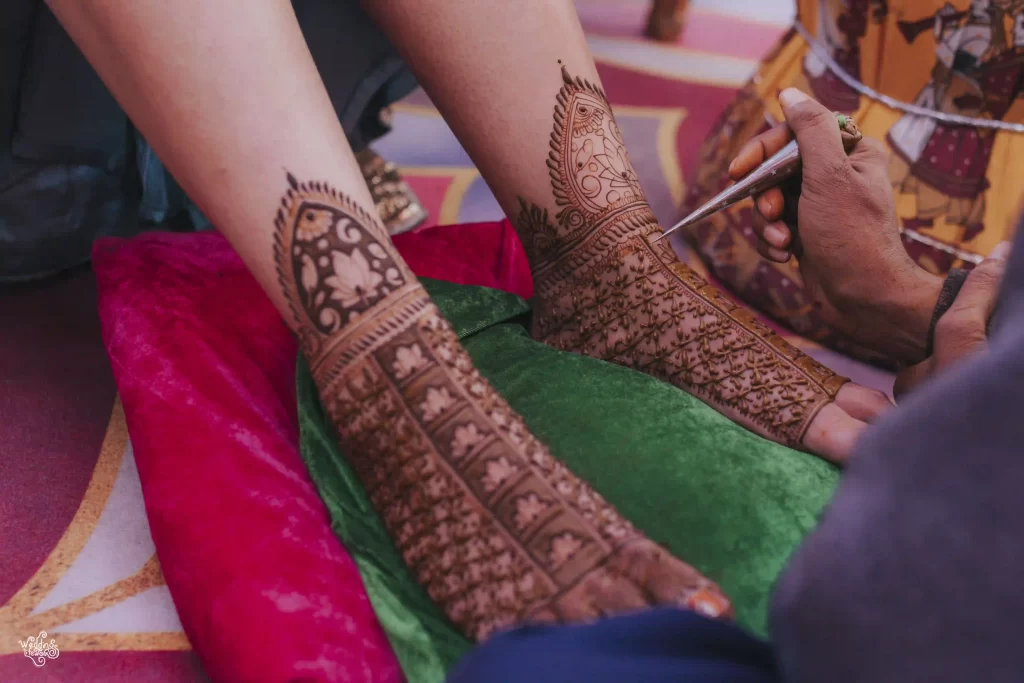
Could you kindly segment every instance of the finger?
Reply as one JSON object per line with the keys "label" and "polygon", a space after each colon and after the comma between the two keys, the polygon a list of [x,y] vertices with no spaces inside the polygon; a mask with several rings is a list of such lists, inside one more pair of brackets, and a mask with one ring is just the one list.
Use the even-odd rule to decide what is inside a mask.
{"label": "finger", "polygon": [[990,255],[970,273],[949,309],[937,322],[934,331],[933,371],[940,371],[950,364],[966,356],[977,353],[987,345],[989,323],[996,306],[1006,264],[1005,257],[1009,250],[1008,243],[1000,243]]}
{"label": "finger", "polygon": [[793,255],[788,251],[779,249],[772,246],[763,239],[759,237],[756,242],[756,249],[760,255],[769,260],[780,264],[788,262]]}
{"label": "finger", "polygon": [[884,176],[886,182],[889,182],[889,152],[883,143],[873,138],[864,137],[858,142],[848,157],[854,170],[861,174]]}
{"label": "finger", "polygon": [[648,594],[649,602],[655,604],[673,604],[702,585],[705,581],[693,568],[673,557],[664,550],[649,543],[639,543],[627,548],[619,553],[612,563],[612,569],[621,572],[623,576],[642,588]]}
{"label": "finger", "polygon": [[934,361],[932,357],[920,363],[906,368],[901,372],[897,376],[894,384],[893,393],[898,404],[904,397],[925,381],[925,379],[933,374]]}
{"label": "finger", "polygon": [[782,189],[778,187],[767,190],[757,197],[756,203],[758,211],[767,221],[776,221],[780,219],[784,213],[785,201]]}
{"label": "finger", "polygon": [[798,225],[798,211],[801,193],[801,177],[797,176],[788,180],[782,184],[781,189],[783,196],[783,209],[781,220],[785,221],[794,231]]}
{"label": "finger", "polygon": [[811,423],[804,437],[803,446],[809,451],[837,464],[842,464],[847,460],[860,434],[867,426],[865,422],[855,419],[834,403],[822,407]]}
{"label": "finger", "polygon": [[1010,247],[999,244],[989,257],[971,271],[949,309],[937,322],[934,329],[933,346],[934,370],[938,371],[960,358],[977,352],[987,344],[989,321],[995,309],[1006,265],[1005,256]]}
{"label": "finger", "polygon": [[1007,240],[999,243],[994,247],[987,258],[990,259],[1004,262],[1009,260],[1013,247],[1013,243]]}
{"label": "finger", "polygon": [[524,620],[524,624],[535,625],[553,625],[558,623],[560,619],[559,615],[555,611],[548,606],[535,612],[528,614]]}
{"label": "finger", "polygon": [[893,404],[883,392],[849,382],[841,388],[836,397],[835,404],[841,408],[852,418],[870,423],[892,408]]}
{"label": "finger", "polygon": [[589,600],[601,614],[605,616],[630,611],[638,610],[648,606],[649,602],[639,587],[630,580],[620,576],[616,573],[605,572],[588,581],[586,588]]}
{"label": "finger", "polygon": [[791,240],[791,230],[786,224],[780,221],[764,224],[761,233],[762,238],[771,246],[779,250],[787,251]]}
{"label": "finger", "polygon": [[797,139],[800,150],[805,179],[809,177],[827,182],[837,182],[835,176],[838,171],[850,168],[848,158],[843,147],[840,131],[835,115],[826,108],[796,88],[788,88],[780,93],[779,100],[787,122]]}
{"label": "finger", "polygon": [[556,614],[560,623],[583,623],[593,621],[601,617],[601,613],[593,603],[585,586],[579,591],[575,591],[565,594],[552,608]]}
{"label": "finger", "polygon": [[980,322],[985,326],[994,311],[1011,246],[1009,242],[1002,242],[995,247],[987,258],[974,268],[968,276],[950,309],[943,317],[951,316],[956,317],[963,315]]}
{"label": "finger", "polygon": [[706,586],[702,586],[684,597],[680,605],[690,610],[711,618],[719,618],[732,619],[734,615],[734,608],[729,600],[716,585],[709,582]]}
{"label": "finger", "polygon": [[792,235],[792,231],[790,227],[783,222],[777,221],[771,223],[761,220],[754,220],[751,226],[755,234],[765,250],[770,247],[783,251],[790,251],[789,246]]}
{"label": "finger", "polygon": [[781,124],[752,138],[739,151],[729,167],[730,179],[737,180],[743,177],[784,146],[793,138],[787,125]]}

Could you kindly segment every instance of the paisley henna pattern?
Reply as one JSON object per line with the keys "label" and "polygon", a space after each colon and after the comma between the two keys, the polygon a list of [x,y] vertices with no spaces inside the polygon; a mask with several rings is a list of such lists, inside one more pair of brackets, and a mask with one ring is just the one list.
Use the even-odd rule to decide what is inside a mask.
{"label": "paisley henna pattern", "polygon": [[845,381],[787,343],[679,261],[668,245],[652,242],[661,232],[641,190],[607,101],[601,89],[579,78],[572,78],[563,66],[563,86],[557,97],[548,163],[556,212],[554,216],[521,198],[517,229],[532,261],[537,296],[533,334],[559,349],[579,352],[631,367],[679,386],[757,432],[788,445],[799,446],[808,425],[820,407],[831,401]]}
{"label": "paisley henna pattern", "polygon": [[559,464],[473,366],[452,330],[394,250],[377,221],[335,190],[319,183],[301,184],[289,176],[290,187],[277,214],[275,253],[279,279],[295,318],[295,324],[327,413],[354,468],[414,576],[463,632],[476,639],[523,620],[576,620],[653,603],[680,603],[716,616],[729,612],[729,604],[714,585],[643,537],[594,491]]}

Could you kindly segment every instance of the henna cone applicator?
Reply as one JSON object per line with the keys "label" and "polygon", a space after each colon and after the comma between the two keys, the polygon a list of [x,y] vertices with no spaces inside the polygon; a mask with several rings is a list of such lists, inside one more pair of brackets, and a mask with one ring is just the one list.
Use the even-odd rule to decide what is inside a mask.
{"label": "henna cone applicator", "polygon": [[[744,199],[761,193],[780,184],[801,171],[801,158],[797,142],[793,140],[746,176],[721,192],[657,238],[656,242],[683,228],[690,226],[715,214]],[[851,118],[841,114],[836,114],[845,151],[849,154],[863,135]]]}

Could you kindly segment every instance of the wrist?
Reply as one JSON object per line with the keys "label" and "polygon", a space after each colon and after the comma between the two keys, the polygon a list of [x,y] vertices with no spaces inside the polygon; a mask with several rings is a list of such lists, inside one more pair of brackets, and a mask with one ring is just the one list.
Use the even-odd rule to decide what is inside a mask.
{"label": "wrist", "polygon": [[933,314],[943,286],[944,277],[933,274],[914,264],[892,290],[894,297],[892,306],[889,342],[884,350],[891,359],[901,362],[911,364],[920,362],[927,357]]}
{"label": "wrist", "polygon": [[841,294],[833,292],[829,298],[834,307],[826,319],[855,342],[898,363],[913,364],[926,358],[932,317],[943,283],[943,278],[932,274],[916,265],[907,258],[904,266],[882,269],[883,278],[875,276],[870,287]]}

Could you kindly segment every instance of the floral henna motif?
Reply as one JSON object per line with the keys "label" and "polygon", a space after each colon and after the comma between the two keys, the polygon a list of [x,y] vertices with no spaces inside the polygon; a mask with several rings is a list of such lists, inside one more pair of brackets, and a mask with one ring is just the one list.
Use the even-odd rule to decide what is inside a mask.
{"label": "floral henna motif", "polygon": [[727,612],[729,604],[711,583],[646,540],[605,501],[557,461],[475,369],[452,330],[393,249],[376,220],[333,189],[318,183],[302,184],[289,176],[290,185],[276,219],[275,257],[280,281],[327,413],[354,468],[414,576],[464,633],[479,639],[500,628],[528,619],[567,620],[599,615],[616,607],[608,597],[632,591],[641,602],[678,602],[715,615]]}
{"label": "floral henna motif", "polygon": [[521,199],[517,228],[531,259],[537,295],[533,334],[559,349],[579,352],[628,366],[675,384],[764,435],[790,445],[798,446],[816,411],[833,399],[845,380],[798,351],[682,263],[665,243],[652,243],[662,233],[637,181],[607,100],[599,88],[579,78],[572,78],[563,67],[563,86],[558,95],[547,163],[556,211],[553,218],[548,211]]}

